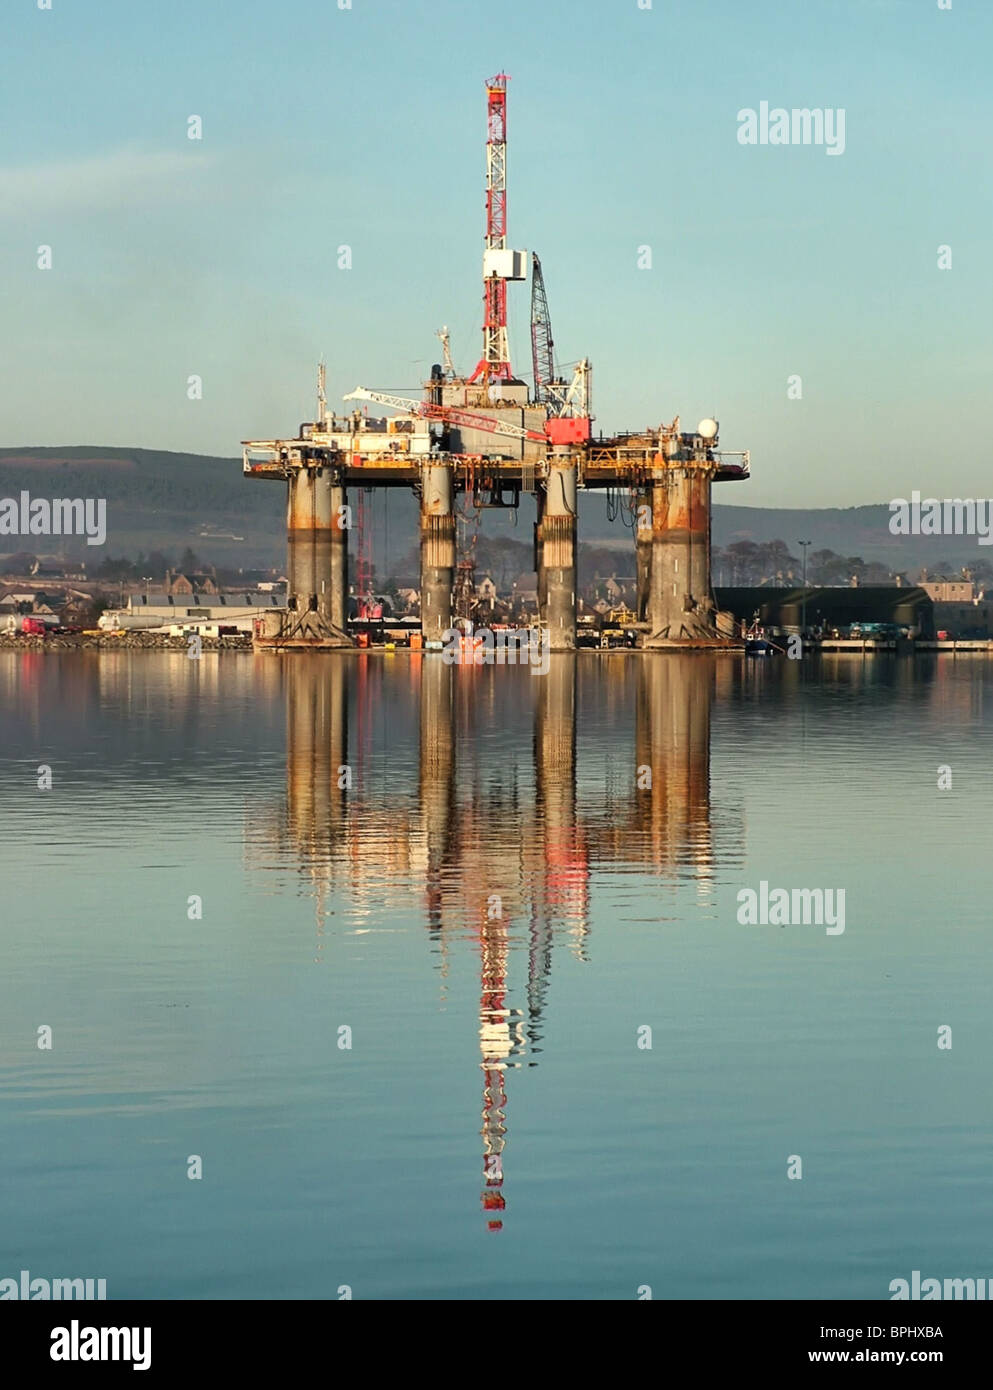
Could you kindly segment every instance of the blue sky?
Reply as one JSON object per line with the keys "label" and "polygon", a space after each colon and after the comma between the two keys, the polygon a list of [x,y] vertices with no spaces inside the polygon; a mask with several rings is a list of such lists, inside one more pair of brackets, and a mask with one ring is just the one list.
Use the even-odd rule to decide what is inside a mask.
{"label": "blue sky", "polygon": [[[5,7],[4,80],[0,87],[0,246],[2,445],[99,443],[236,455],[241,438],[287,434],[312,413],[314,362],[325,353],[333,396],[361,384],[414,390],[440,351],[433,331],[448,323],[457,364],[468,370],[479,357],[486,77],[510,72],[510,243],[542,255],[559,360],[591,356],[598,426],[607,431],[717,414],[725,447],[753,449],[753,479],[720,499],[757,505],[853,505],[910,493],[989,497],[989,435],[981,416],[993,374],[993,185],[991,167],[993,11],[987,0],[844,0],[652,0],[522,0],[498,6],[467,0],[381,0],[206,3],[202,0],[54,0],[50,13],[25,0]],[[739,145],[737,112],[766,100],[773,106],[846,109],[846,150]],[[512,352],[521,372],[530,369],[527,287],[510,287]],[[189,374],[203,376],[204,400],[186,399]],[[53,269],[36,269],[38,245],[53,246]],[[202,116],[204,140],[187,140],[189,115]],[[801,375],[803,399],[787,400],[787,377]],[[336,249],[351,246],[353,269],[338,270]],[[937,269],[939,245],[952,246],[952,269]],[[641,245],[652,247],[652,270],[636,268]]]}

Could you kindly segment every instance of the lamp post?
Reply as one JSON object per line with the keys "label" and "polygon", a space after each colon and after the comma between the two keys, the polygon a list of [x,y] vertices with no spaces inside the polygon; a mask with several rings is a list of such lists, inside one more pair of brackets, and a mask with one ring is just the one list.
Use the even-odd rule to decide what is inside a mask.
{"label": "lamp post", "polygon": [[802,606],[801,629],[801,643],[806,631],[806,586],[807,564],[807,550],[812,541],[808,540],[799,540],[798,543],[802,549]]}

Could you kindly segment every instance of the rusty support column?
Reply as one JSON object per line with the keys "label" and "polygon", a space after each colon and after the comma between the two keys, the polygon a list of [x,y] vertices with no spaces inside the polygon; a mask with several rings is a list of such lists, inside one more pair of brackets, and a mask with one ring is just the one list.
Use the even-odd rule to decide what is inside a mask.
{"label": "rusty support column", "polygon": [[706,467],[674,465],[654,473],[651,485],[652,529],[650,577],[646,618],[650,628],[644,646],[664,646],[675,643],[695,643],[723,645],[717,635],[710,579],[710,523],[712,471]]}
{"label": "rusty support column", "polygon": [[544,591],[546,595],[544,618],[549,632],[552,651],[572,651],[576,645],[576,468],[567,446],[554,446],[550,460],[543,516],[539,529],[538,580],[539,596]]}
{"label": "rusty support column", "polygon": [[279,645],[326,647],[352,646],[345,623],[347,564],[342,554],[344,539],[339,532],[340,506],[345,495],[333,468],[301,466],[290,475],[288,486],[287,540],[288,566],[288,614],[280,631],[268,631],[263,635]]}
{"label": "rusty support column", "polygon": [[440,642],[452,622],[452,599],[455,565],[455,521],[453,513],[453,471],[451,465],[431,463],[423,467],[420,528],[421,564],[421,626],[425,642]]}

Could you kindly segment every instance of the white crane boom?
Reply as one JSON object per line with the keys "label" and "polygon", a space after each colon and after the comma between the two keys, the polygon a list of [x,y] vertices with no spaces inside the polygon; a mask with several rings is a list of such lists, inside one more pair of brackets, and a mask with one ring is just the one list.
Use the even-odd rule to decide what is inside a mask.
{"label": "white crane boom", "polygon": [[343,397],[344,400],[363,400],[387,406],[425,418],[518,439],[547,442],[547,435],[506,422],[493,419],[489,416],[456,408],[357,387],[353,392]]}

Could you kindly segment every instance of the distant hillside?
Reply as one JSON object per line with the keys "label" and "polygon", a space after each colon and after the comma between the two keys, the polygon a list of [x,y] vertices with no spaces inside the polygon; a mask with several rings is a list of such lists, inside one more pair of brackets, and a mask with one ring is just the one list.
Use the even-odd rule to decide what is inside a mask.
{"label": "distant hillside", "polygon": [[[21,489],[47,496],[104,498],[107,503],[107,542],[99,553],[117,555],[161,549],[178,551],[187,545],[217,561],[247,566],[275,562],[274,548],[280,534],[281,505],[280,490],[270,485],[250,482],[243,477],[240,459],[225,459],[148,450],[80,446],[67,448],[10,448],[0,450],[0,496],[16,496]],[[75,537],[65,541],[65,555],[92,559],[97,550]],[[40,538],[4,539],[3,549],[40,549]],[[199,534],[206,528],[245,537],[239,542],[205,539]]]}
{"label": "distant hillside", "polygon": [[[811,540],[812,550],[830,549],[838,553],[889,562],[899,569],[934,558],[936,550],[926,544],[936,539],[943,544],[943,538],[902,538],[891,535],[888,528],[890,513],[887,505],[880,504],[842,509],[771,509],[736,506],[715,506],[712,541],[722,547],[736,541],[751,540],[757,543],[782,539],[793,553],[799,553],[798,539]],[[909,559],[913,546],[922,539],[925,544],[919,560]],[[958,537],[958,546],[975,550],[976,541]]]}
{"label": "distant hillside", "polygon": [[[67,539],[63,554],[91,559],[96,555],[132,556],[155,549],[179,552],[188,544],[202,557],[218,565],[250,567],[283,563],[285,556],[285,491],[278,483],[246,480],[239,460],[149,450],[78,446],[54,448],[26,447],[0,449],[0,497],[16,496],[22,489],[41,495],[107,499],[107,542],[100,552],[76,538]],[[812,541],[812,547],[887,563],[898,569],[987,559],[987,549],[968,537],[893,537],[888,530],[889,511],[884,504],[843,509],[776,509],[716,504],[712,539],[722,547],[739,540],[766,541],[782,539],[795,555],[799,538]],[[383,574],[417,542],[417,511],[411,493],[392,489],[387,496],[368,495],[376,564]],[[610,523],[604,496],[580,495],[580,540],[627,550],[632,541],[620,518]],[[507,512],[495,509],[483,511],[482,532],[530,543],[533,503],[523,504],[515,529]],[[0,538],[0,552],[41,549],[38,538]]]}

